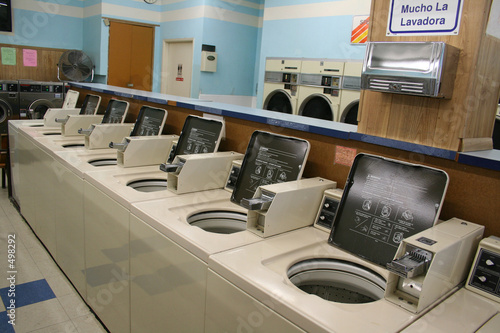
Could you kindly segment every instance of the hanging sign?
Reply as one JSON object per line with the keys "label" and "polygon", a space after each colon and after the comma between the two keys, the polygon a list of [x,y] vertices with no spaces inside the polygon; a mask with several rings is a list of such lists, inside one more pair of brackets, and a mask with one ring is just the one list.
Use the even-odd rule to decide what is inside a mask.
{"label": "hanging sign", "polygon": [[462,10],[463,4],[463,0],[391,0],[390,7],[389,17],[386,36],[415,35],[457,35],[459,31]]}

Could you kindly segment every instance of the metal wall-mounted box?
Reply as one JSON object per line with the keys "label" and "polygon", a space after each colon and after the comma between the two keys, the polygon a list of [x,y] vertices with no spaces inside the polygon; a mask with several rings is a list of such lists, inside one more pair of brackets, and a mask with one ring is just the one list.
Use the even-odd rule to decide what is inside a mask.
{"label": "metal wall-mounted box", "polygon": [[459,50],[454,47],[443,42],[369,42],[367,45],[362,74],[362,89],[384,92],[442,98],[451,98],[458,64]]}
{"label": "metal wall-mounted box", "polygon": [[212,72],[216,72],[217,68],[217,54],[216,52],[206,51],[202,51],[201,54],[202,54],[201,65],[201,71]]}

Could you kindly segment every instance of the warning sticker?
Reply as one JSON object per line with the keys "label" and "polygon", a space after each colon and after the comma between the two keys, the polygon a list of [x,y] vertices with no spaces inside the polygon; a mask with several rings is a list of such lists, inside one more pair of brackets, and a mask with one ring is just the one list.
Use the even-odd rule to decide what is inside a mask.
{"label": "warning sticker", "polygon": [[368,31],[369,25],[369,16],[354,16],[353,19],[352,29],[351,36],[351,44],[363,44],[367,42]]}

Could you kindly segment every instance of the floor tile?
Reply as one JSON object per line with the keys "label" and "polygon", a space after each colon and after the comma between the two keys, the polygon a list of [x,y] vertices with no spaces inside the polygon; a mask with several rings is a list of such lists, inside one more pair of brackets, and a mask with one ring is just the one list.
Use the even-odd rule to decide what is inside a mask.
{"label": "floor tile", "polygon": [[18,332],[30,332],[39,329],[44,328],[68,321],[70,320],[66,313],[57,299],[52,299],[46,301],[33,304],[16,309],[16,325],[15,330]]}
{"label": "floor tile", "polygon": [[56,275],[48,276],[46,279],[50,286],[56,296],[56,297],[60,297],[75,293],[76,293],[76,291],[71,284],[63,274],[61,273],[60,275]]}
{"label": "floor tile", "polygon": [[15,332],[14,327],[16,327],[10,324],[9,323],[9,317],[7,317],[7,313],[4,311],[5,312],[0,312],[0,332],[5,333],[13,333]]}
{"label": "floor tile", "polygon": [[35,281],[22,284],[15,285],[15,288],[7,287],[0,290],[0,296],[4,304],[9,304],[13,297],[9,294],[14,294],[13,298],[15,301],[16,308],[19,308],[28,305],[44,301],[55,298],[55,295],[45,279]]}
{"label": "floor tile", "polygon": [[64,322],[54,325],[29,332],[31,333],[78,333],[78,331],[76,327],[73,322],[70,320],[65,322]]}
{"label": "floor tile", "polygon": [[72,319],[84,316],[90,314],[90,311],[86,304],[83,301],[80,296],[73,293],[59,298],[58,299],[61,304],[65,310],[70,319]]}
{"label": "floor tile", "polygon": [[72,320],[77,329],[79,333],[103,333],[107,332],[102,326],[98,320],[97,320],[93,314],[88,315],[76,318]]}

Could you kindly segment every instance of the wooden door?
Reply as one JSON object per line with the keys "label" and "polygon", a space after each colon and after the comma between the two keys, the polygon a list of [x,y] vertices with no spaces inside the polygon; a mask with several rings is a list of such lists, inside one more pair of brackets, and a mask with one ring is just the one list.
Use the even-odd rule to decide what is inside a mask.
{"label": "wooden door", "polygon": [[121,22],[110,21],[109,45],[108,68],[108,84],[111,85],[148,91],[152,91],[152,76],[153,62],[154,40],[154,27],[138,25]]}

